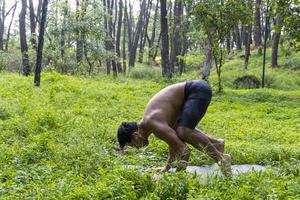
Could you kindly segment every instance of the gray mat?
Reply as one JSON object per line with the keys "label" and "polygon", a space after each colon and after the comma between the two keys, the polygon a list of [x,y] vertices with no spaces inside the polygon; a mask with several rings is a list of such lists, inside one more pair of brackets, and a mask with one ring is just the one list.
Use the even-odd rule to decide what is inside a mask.
{"label": "gray mat", "polygon": [[[202,180],[206,180],[210,177],[214,177],[217,176],[219,177],[223,176],[218,165],[216,164],[212,164],[214,165],[206,166],[188,166],[186,170],[187,172],[194,173],[200,175],[200,176]],[[233,165],[231,166],[232,172],[234,176],[245,173],[253,171],[263,171],[267,169],[266,166],[245,164],[246,165]],[[153,168],[149,168],[145,171],[157,171],[162,169],[164,167],[151,167]],[[124,167],[128,168],[141,168],[140,166],[128,165]],[[168,172],[175,173],[176,168],[173,168],[169,170],[170,171]],[[154,178],[159,178],[161,174],[156,174]]]}

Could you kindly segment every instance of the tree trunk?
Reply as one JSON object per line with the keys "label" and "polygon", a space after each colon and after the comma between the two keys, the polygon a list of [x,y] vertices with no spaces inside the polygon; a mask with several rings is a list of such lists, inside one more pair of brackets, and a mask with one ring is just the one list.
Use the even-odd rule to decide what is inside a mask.
{"label": "tree trunk", "polygon": [[34,82],[35,84],[35,86],[40,86],[40,84],[41,68],[43,53],[44,39],[44,35],[45,31],[47,14],[48,0],[44,0],[43,2],[42,11],[42,15],[40,25],[38,42],[37,53],[36,65]]}
{"label": "tree trunk", "polygon": [[261,0],[256,0],[255,8],[254,23],[254,37],[255,47],[260,47],[262,45],[261,34],[261,15],[260,11],[261,7]]}
{"label": "tree trunk", "polygon": [[171,69],[169,63],[169,43],[168,28],[167,9],[167,4],[166,0],[160,0],[161,18],[161,41],[162,39],[161,48],[162,66],[162,75],[167,77],[168,78],[172,78],[172,74]]}
{"label": "tree trunk", "polygon": [[241,40],[241,36],[239,26],[237,23],[234,27],[236,40],[235,42],[237,50],[242,50]]}
{"label": "tree trunk", "polygon": [[31,39],[30,37],[31,44],[33,49],[36,50],[37,46],[36,41],[36,23],[37,25],[35,14],[32,0],[29,0],[30,20],[30,21]]}
{"label": "tree trunk", "polygon": [[276,17],[275,22],[275,26],[279,29],[275,30],[275,31],[273,35],[272,46],[272,54],[271,63],[271,67],[273,67],[273,68],[278,66],[278,48],[281,34],[282,22],[280,18],[278,17]]}
{"label": "tree trunk", "polygon": [[158,50],[160,46],[161,41],[160,43],[162,36],[161,32],[159,35],[159,37],[157,43],[157,45],[155,45],[153,57],[153,61],[155,61],[158,51]]}
{"label": "tree trunk", "polygon": [[126,15],[127,13],[127,1],[125,0],[124,14],[123,21],[123,37],[122,48],[123,52],[122,50],[123,58],[123,71],[125,75],[126,73],[127,68],[126,61],[126,28],[127,24],[125,23],[128,23]]}
{"label": "tree trunk", "polygon": [[12,24],[15,14],[15,13],[17,6],[17,1],[14,6],[12,15],[11,20],[9,24],[8,31],[7,32],[7,36],[5,48],[5,51],[8,51],[8,46],[10,37],[10,33]]}
{"label": "tree trunk", "polygon": [[210,29],[207,33],[207,42],[205,52],[205,57],[204,70],[202,74],[202,78],[203,80],[207,80],[210,74],[210,73],[212,66],[213,55],[212,54],[213,43],[213,39],[212,35],[214,31],[214,29]]}
{"label": "tree trunk", "polygon": [[146,0],[142,0],[141,7],[140,11],[139,18],[135,32],[130,50],[129,61],[129,67],[133,67],[135,66],[136,54],[137,47],[142,30],[143,26],[144,14],[146,7]]}
{"label": "tree trunk", "polygon": [[[77,65],[78,69],[81,62],[83,57],[83,39],[82,34],[79,28],[77,26],[76,31],[76,58],[77,64],[78,66]],[[83,17],[81,17],[83,13],[80,13],[79,8],[80,7],[79,0],[76,0],[76,22],[79,23],[81,22],[82,18]]]}
{"label": "tree trunk", "polygon": [[0,0],[0,50],[3,50],[3,46],[4,44],[3,40],[4,32],[5,16],[5,0]]}
{"label": "tree trunk", "polygon": [[111,57],[110,61],[112,65],[113,70],[113,74],[115,78],[117,75],[117,67],[114,56],[115,54],[115,43],[114,32],[113,15],[114,4],[114,0],[107,0],[107,6],[109,19],[108,20],[108,26],[109,42],[108,40],[109,48],[109,52],[111,53]]}
{"label": "tree trunk", "polygon": [[159,5],[159,0],[157,0],[154,16],[152,28],[151,40],[150,38],[149,43],[149,60],[151,60],[151,57],[153,61],[154,59],[153,60],[154,54],[154,49],[153,47],[156,36],[157,20],[158,11]]}
{"label": "tree trunk", "polygon": [[[63,18],[61,30],[60,47],[60,52],[62,61],[64,61],[65,47],[65,40],[66,24],[66,20],[68,13],[68,0],[65,0],[65,2],[63,6],[64,6],[63,9]],[[64,73],[64,70],[61,71]]]}
{"label": "tree trunk", "polygon": [[117,28],[116,45],[116,53],[118,58],[117,59],[117,64],[118,72],[121,73],[122,73],[121,56],[120,44],[121,42],[121,30],[122,26],[123,12],[123,4],[122,0],[119,0],[119,10],[118,23]]}
{"label": "tree trunk", "polygon": [[[108,53],[109,51],[109,32],[107,15],[108,11],[107,7],[110,7],[106,5],[108,4],[107,3],[106,0],[103,0],[104,15],[104,22],[105,38],[105,49]],[[107,57],[106,60],[106,66],[107,74],[109,75],[111,71],[111,65],[110,58]]]}
{"label": "tree trunk", "polygon": [[226,45],[227,53],[228,55],[231,51],[231,36],[229,32],[228,35],[226,37]]}
{"label": "tree trunk", "polygon": [[245,61],[244,66],[245,64],[245,69],[247,69],[249,61],[250,55],[250,48],[251,40],[250,42],[251,38],[252,27],[253,26],[249,25],[245,27]]}
{"label": "tree trunk", "polygon": [[172,41],[171,58],[170,60],[171,66],[178,67],[179,67],[179,65],[177,57],[178,56],[180,55],[180,29],[181,25],[182,5],[182,0],[175,0],[174,7],[174,15],[173,34]]}
{"label": "tree trunk", "polygon": [[144,51],[144,49],[146,41],[148,29],[148,26],[151,13],[152,7],[152,0],[149,0],[147,5],[147,9],[145,10],[147,10],[144,21],[145,21],[145,24],[142,32],[141,41],[139,49],[139,63],[143,63]]}
{"label": "tree trunk", "polygon": [[28,49],[26,35],[26,27],[25,29],[26,24],[25,19],[26,21],[26,16],[27,0],[22,0],[22,6],[21,11],[19,17],[20,41],[21,50],[22,56],[22,65],[23,75],[27,76],[29,75],[31,71],[29,63]]}

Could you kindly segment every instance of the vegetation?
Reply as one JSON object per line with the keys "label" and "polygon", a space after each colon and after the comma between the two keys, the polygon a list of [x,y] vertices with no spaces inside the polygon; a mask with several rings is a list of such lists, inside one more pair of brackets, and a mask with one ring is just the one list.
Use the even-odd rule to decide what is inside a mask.
{"label": "vegetation", "polygon": [[[158,180],[153,179],[153,174],[144,172],[149,166],[163,166],[167,156],[167,145],[152,136],[150,145],[144,150],[128,149],[127,155],[121,156],[112,151],[112,147],[116,146],[116,130],[120,122],[126,120],[139,120],[145,105],[151,96],[170,83],[166,80],[154,81],[150,79],[120,77],[116,79],[103,75],[87,78],[61,75],[54,71],[46,73],[42,78],[43,86],[36,89],[32,83],[32,77],[23,77],[16,74],[2,73],[0,84],[0,128],[1,148],[0,193],[1,198],[84,198],[91,199],[95,198],[136,199],[140,198],[161,199],[211,198],[216,199],[249,199],[258,198],[267,199],[300,198],[300,161],[299,140],[300,86],[298,77],[286,77],[281,73],[286,69],[268,69],[274,78],[273,89],[239,90],[229,89],[232,84],[224,73],[225,84],[227,86],[222,94],[214,95],[212,103],[205,117],[199,127],[215,137],[226,139],[226,150],[234,157],[233,164],[261,164],[270,167],[266,172],[250,173],[236,177],[231,180],[216,178],[202,183],[196,175],[184,173],[165,174]],[[214,162],[207,156],[197,151],[192,151],[190,165],[206,165]],[[238,55],[224,66],[225,72],[233,73],[239,76],[239,70],[235,70],[240,63],[243,67],[243,62]],[[196,78],[197,74],[192,71],[184,77],[179,77],[173,81]],[[210,81],[217,84],[217,74],[213,73]],[[138,165],[142,168],[133,169],[124,167],[128,165]],[[253,64],[248,66],[255,72],[261,70]],[[142,71],[142,67],[137,67]]]}
{"label": "vegetation", "polygon": [[[206,0],[188,1],[176,0],[37,0],[0,0],[0,199],[300,199],[300,66],[299,37],[300,5],[299,0]],[[163,166],[167,158],[167,144],[152,136],[149,146],[139,151],[129,147],[125,155],[119,155],[112,149],[117,145],[116,130],[121,121],[139,121],[149,99],[159,90],[172,83],[199,78],[207,80],[212,86],[214,92],[212,102],[205,116],[198,127],[214,137],[226,139],[226,151],[232,155],[234,164],[257,164],[266,165],[268,169],[263,172],[252,172],[231,178],[213,177],[206,182],[201,181],[199,176],[184,172],[174,174],[166,173],[159,178],[153,173],[144,171],[151,166]],[[206,154],[193,150],[189,165],[209,165],[214,162]],[[239,81],[253,79],[253,85]],[[257,88],[263,80],[265,88]],[[266,76],[261,75],[264,67]]]}

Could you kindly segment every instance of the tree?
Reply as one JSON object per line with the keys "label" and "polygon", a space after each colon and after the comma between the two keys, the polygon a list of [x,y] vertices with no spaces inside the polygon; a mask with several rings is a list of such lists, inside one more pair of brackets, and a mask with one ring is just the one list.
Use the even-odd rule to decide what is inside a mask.
{"label": "tree", "polygon": [[26,16],[27,0],[22,0],[22,6],[21,11],[19,17],[20,41],[21,50],[22,56],[22,62],[23,68],[22,66],[23,75],[27,76],[29,75],[31,71],[29,63],[28,49],[26,35],[26,27],[25,29],[26,24],[25,19],[26,21]]}
{"label": "tree", "polygon": [[230,0],[211,0],[207,1],[201,1],[195,4],[193,12],[195,25],[198,30],[203,30],[207,37],[212,37],[210,41],[212,48],[212,56],[216,69],[218,77],[218,91],[221,92],[222,90],[221,77],[222,67],[224,63],[225,47],[224,43],[227,36],[230,32],[233,26],[239,23],[242,18],[243,20],[245,13],[245,8],[243,2]]}
{"label": "tree", "polygon": [[127,11],[127,0],[125,0],[124,12],[123,19],[123,34],[122,49],[123,65],[123,71],[125,75],[126,73],[127,68],[126,59],[126,31],[128,31],[126,27],[127,27],[127,22],[128,24],[127,17],[126,15],[128,14]]}
{"label": "tree", "polygon": [[15,11],[15,10],[17,3],[17,1],[6,13],[6,1],[4,0],[0,0],[0,50],[4,50],[4,36],[5,22],[6,18],[13,9],[13,16]]}
{"label": "tree", "polygon": [[240,31],[239,24],[235,24],[234,26],[235,40],[236,38],[235,42],[237,50],[242,50],[241,34]]}
{"label": "tree", "polygon": [[269,1],[267,0],[265,7],[266,7],[265,14],[265,23],[264,34],[264,38],[263,55],[263,63],[262,80],[262,88],[266,87],[265,86],[265,73],[266,57],[266,52],[268,36],[269,20],[270,16],[269,15]]}
{"label": "tree", "polygon": [[[287,38],[291,41],[295,40],[296,38],[296,41],[300,42],[300,35],[299,37],[300,27],[299,23],[300,21],[300,5],[299,1],[293,0],[275,0],[273,3],[273,8],[274,24],[273,29],[274,27],[274,31],[272,39],[272,48],[271,67],[275,67],[278,66],[278,50],[281,33],[284,26],[288,36]],[[296,33],[294,36],[290,35],[290,33]],[[293,44],[297,44],[297,42]]]}
{"label": "tree", "polygon": [[254,23],[254,37],[255,47],[260,47],[262,45],[261,36],[261,11],[260,13],[261,7],[261,0],[256,0],[255,4],[255,8]]}
{"label": "tree", "polygon": [[157,48],[158,47],[154,46],[155,41],[156,37],[157,23],[159,3],[159,0],[157,0],[156,6],[155,7],[155,11],[153,21],[152,29],[151,38],[148,37],[149,48],[149,52],[148,54],[149,60],[155,60],[155,52]]}
{"label": "tree", "polygon": [[[136,54],[138,44],[142,31],[144,22],[144,18],[146,7],[146,0],[142,0],[140,7],[140,12],[136,28],[133,36],[132,37],[132,38],[129,50],[129,67],[133,67],[135,66]],[[131,31],[130,32],[131,34]]]}
{"label": "tree", "polygon": [[5,0],[0,0],[0,50],[3,50],[3,43],[4,27],[6,15],[5,10]]}
{"label": "tree", "polygon": [[[80,11],[80,4],[79,0],[76,0],[76,20],[77,24],[76,33],[76,56],[77,64],[79,65],[81,63],[83,56],[84,44],[82,30],[81,31],[82,27],[81,28],[80,24],[82,20],[83,16],[85,13]],[[84,7],[84,5],[81,6]]]}
{"label": "tree", "polygon": [[144,49],[148,32],[148,27],[151,13],[152,7],[152,0],[148,0],[146,11],[146,14],[144,16],[144,23],[140,39],[139,52],[139,56],[138,61],[139,63],[143,63],[144,53]]}
{"label": "tree", "polygon": [[167,5],[166,0],[160,0],[161,19],[161,46],[162,67],[162,75],[167,77],[168,78],[172,78],[172,74],[171,69],[169,62],[169,43],[168,28],[167,9]]}
{"label": "tree", "polygon": [[118,72],[121,73],[122,73],[121,56],[120,44],[121,42],[121,30],[122,26],[123,12],[123,4],[122,0],[119,0],[119,10],[118,23],[117,27],[116,44],[116,48],[117,60],[117,64]]}
{"label": "tree", "polygon": [[38,45],[37,50],[35,75],[34,82],[35,86],[40,86],[40,84],[41,68],[43,53],[44,40],[44,36],[46,24],[47,12],[48,4],[48,0],[43,0],[42,9],[42,14],[39,31]]}
{"label": "tree", "polygon": [[279,16],[277,16],[274,21],[275,33],[274,31],[272,42],[272,52],[271,63],[271,67],[277,67],[278,65],[278,49],[281,32],[282,26],[282,21]]}
{"label": "tree", "polygon": [[[34,10],[33,1],[31,0],[29,0],[29,10],[30,22],[31,38],[30,37],[31,44],[34,50],[35,48],[35,51],[37,47],[36,42],[36,28],[39,17],[40,18],[39,14],[40,16],[40,11],[41,10],[37,10],[37,15],[36,15]],[[42,8],[41,7],[40,4],[42,4],[42,0],[39,0],[39,2],[38,9]]]}
{"label": "tree", "polygon": [[10,38],[10,33],[12,24],[15,14],[15,13],[17,6],[17,1],[16,1],[13,7],[13,11],[11,19],[8,27],[7,36],[6,40],[5,51],[8,51],[8,46]]}
{"label": "tree", "polygon": [[180,54],[180,32],[182,12],[182,0],[175,0],[174,7],[174,19],[173,28],[172,45],[170,59],[170,64],[172,67],[170,68],[179,67],[178,57]]}
{"label": "tree", "polygon": [[244,27],[245,27],[244,33],[245,41],[245,60],[244,65],[246,70],[247,69],[250,56],[250,49],[252,34],[252,17],[251,19],[253,7],[252,2],[252,0],[247,0],[246,3],[245,8],[248,10],[245,12],[250,13],[250,18],[246,20],[246,24],[247,23]]}

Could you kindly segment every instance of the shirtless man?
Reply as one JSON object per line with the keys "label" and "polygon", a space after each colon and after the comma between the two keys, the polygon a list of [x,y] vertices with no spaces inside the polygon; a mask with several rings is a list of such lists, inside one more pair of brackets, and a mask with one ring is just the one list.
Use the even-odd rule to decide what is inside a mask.
{"label": "shirtless man", "polygon": [[[207,82],[200,80],[192,80],[171,85],[163,89],[153,97],[151,99],[147,105],[141,121],[137,122],[124,122],[119,126],[117,136],[121,150],[123,150],[125,146],[132,146],[138,148],[140,148],[148,145],[148,136],[152,133],[158,138],[166,142],[169,146],[169,153],[166,165],[162,171],[168,171],[171,167],[172,162],[179,160],[179,163],[187,163],[189,158],[190,152],[186,144],[187,143],[199,150],[204,151],[215,160],[219,164],[224,175],[229,176],[231,175],[230,163],[231,159],[230,155],[224,153],[224,140],[218,140],[208,136],[195,128],[204,115],[210,103],[212,95],[212,91]],[[187,164],[177,165],[177,170],[185,169]]]}

